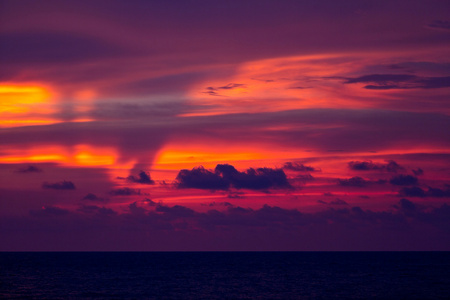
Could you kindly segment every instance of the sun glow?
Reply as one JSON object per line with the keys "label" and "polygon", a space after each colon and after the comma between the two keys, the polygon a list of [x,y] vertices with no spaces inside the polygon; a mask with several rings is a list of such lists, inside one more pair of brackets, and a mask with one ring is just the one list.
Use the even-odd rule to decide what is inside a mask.
{"label": "sun glow", "polygon": [[20,149],[8,150],[4,149],[4,153],[0,158],[0,163],[55,163],[69,167],[92,167],[107,168],[112,178],[125,175],[134,165],[136,161],[130,161],[119,163],[119,156],[116,150],[110,147],[99,147],[79,144],[72,147],[55,146],[39,147],[34,147],[26,149]]}
{"label": "sun glow", "polygon": [[0,86],[0,115],[0,127],[11,127],[27,125],[38,125],[49,124],[57,122],[55,119],[49,116],[55,112],[53,101],[55,97],[54,93],[49,88],[36,85],[24,85],[4,84]]}

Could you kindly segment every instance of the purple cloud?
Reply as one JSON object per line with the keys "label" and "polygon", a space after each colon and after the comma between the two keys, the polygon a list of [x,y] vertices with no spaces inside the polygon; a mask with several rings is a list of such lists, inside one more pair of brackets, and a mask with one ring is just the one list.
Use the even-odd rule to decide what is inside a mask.
{"label": "purple cloud", "polygon": [[405,175],[401,174],[391,178],[389,182],[393,185],[398,185],[403,186],[414,185],[418,184],[418,178],[411,175]]}
{"label": "purple cloud", "polygon": [[45,189],[65,190],[75,190],[76,188],[73,182],[63,180],[65,181],[53,183],[44,182],[42,185],[42,188]]}

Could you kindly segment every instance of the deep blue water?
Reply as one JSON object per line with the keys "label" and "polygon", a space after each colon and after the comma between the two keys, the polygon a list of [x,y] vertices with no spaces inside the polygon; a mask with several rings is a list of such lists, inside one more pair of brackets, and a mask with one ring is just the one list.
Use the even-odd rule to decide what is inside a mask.
{"label": "deep blue water", "polygon": [[0,256],[0,298],[7,299],[211,299],[450,299],[450,252],[64,252],[10,253],[2,252]]}

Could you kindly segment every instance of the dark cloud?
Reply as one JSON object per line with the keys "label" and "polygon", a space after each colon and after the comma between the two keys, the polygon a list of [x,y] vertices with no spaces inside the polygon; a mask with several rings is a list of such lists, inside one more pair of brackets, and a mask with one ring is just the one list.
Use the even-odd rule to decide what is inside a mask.
{"label": "dark cloud", "polygon": [[[326,210],[313,213],[303,213],[298,210],[266,205],[258,209],[229,206],[223,211],[212,209],[206,212],[197,212],[187,207],[179,205],[172,206],[158,205],[151,211],[138,206],[137,202],[130,204],[127,210],[120,214],[107,208],[93,205],[83,206],[73,212],[57,207],[50,206],[31,211],[29,217],[9,217],[0,219],[0,237],[9,243],[1,243],[1,249],[42,250],[80,250],[91,251],[96,249],[129,251],[172,250],[314,250],[448,250],[447,238],[450,231],[450,206],[445,204],[437,208],[421,206],[407,199],[402,199],[395,205],[396,209],[376,212],[346,205],[332,205]],[[344,241],[340,244],[335,244],[336,239]]]}
{"label": "dark cloud", "polygon": [[426,191],[419,187],[413,186],[415,187],[407,187],[403,188],[399,191],[399,195],[406,197],[438,197],[436,198],[450,197],[450,188],[449,188],[445,190],[437,188],[428,187],[428,190]]}
{"label": "dark cloud", "polygon": [[407,212],[412,212],[417,210],[417,206],[412,202],[410,200],[402,198],[399,202],[400,209]]}
{"label": "dark cloud", "polygon": [[126,187],[123,188],[115,189],[111,191],[110,192],[111,195],[116,196],[126,196],[137,195],[141,195],[141,191],[138,189],[134,189]]}
{"label": "dark cloud", "polygon": [[[214,207],[219,206],[226,206],[224,207],[230,206],[234,206],[231,203],[227,202],[214,202],[216,201],[212,202],[208,204],[201,204],[204,206]],[[231,198],[233,197],[228,197]]]}
{"label": "dark cloud", "polygon": [[140,171],[138,177],[132,176],[127,177],[128,181],[130,181],[136,183],[152,185],[155,183],[151,178],[149,174],[144,171]]}
{"label": "dark cloud", "polygon": [[235,199],[244,198],[245,197],[245,193],[244,192],[240,192],[234,191],[236,192],[229,192],[227,196],[227,197],[231,199]]}
{"label": "dark cloud", "polygon": [[394,185],[406,186],[410,185],[414,185],[418,184],[418,180],[417,177],[410,175],[405,175],[401,174],[391,178],[389,182]]}
{"label": "dark cloud", "polygon": [[375,163],[371,162],[373,161],[352,161],[348,163],[348,167],[353,170],[359,171],[380,170],[380,171],[395,172],[402,170],[404,170],[404,168],[399,165],[399,164],[392,160],[388,160],[387,164]]}
{"label": "dark cloud", "polygon": [[63,181],[61,182],[51,183],[45,182],[42,184],[42,188],[46,189],[65,190],[75,190],[76,188],[73,182],[69,181]]}
{"label": "dark cloud", "polygon": [[98,216],[113,216],[117,215],[117,212],[109,208],[101,207],[94,205],[82,205],[77,211],[82,213],[85,214],[94,214]]}
{"label": "dark cloud", "polygon": [[302,174],[295,176],[294,180],[297,180],[301,182],[311,181],[315,179],[311,174]]}
{"label": "dark cloud", "polygon": [[419,77],[414,75],[404,74],[375,74],[371,75],[367,75],[355,78],[349,78],[344,82],[345,84],[362,83],[373,83],[364,87],[367,89],[377,89],[381,90],[392,89],[410,89],[417,88],[426,89],[443,88],[450,87],[450,76],[438,77]]}
{"label": "dark cloud", "polygon": [[283,169],[294,171],[303,172],[311,172],[320,171],[319,169],[309,166],[307,166],[301,163],[297,162],[287,162],[283,165]]}
{"label": "dark cloud", "polygon": [[341,199],[338,198],[334,200],[329,203],[331,205],[347,205],[349,204],[345,201]]}
{"label": "dark cloud", "polygon": [[21,168],[18,169],[17,172],[22,173],[38,173],[43,172],[43,170],[35,166],[31,165],[29,165],[29,166]]}
{"label": "dark cloud", "polygon": [[178,183],[178,188],[193,188],[215,190],[227,190],[231,187],[238,189],[264,190],[274,188],[279,188],[290,189],[292,187],[287,180],[285,173],[280,169],[265,168],[249,169],[244,172],[239,172],[234,166],[227,164],[218,164],[213,172],[202,167],[193,168],[192,170],[181,170],[176,179]]}
{"label": "dark cloud", "polygon": [[166,214],[164,215],[170,216],[171,219],[182,218],[193,217],[196,213],[191,209],[180,205],[176,205],[172,207],[162,205],[158,205],[156,208],[156,212]]}
{"label": "dark cloud", "polygon": [[374,74],[370,75],[366,75],[354,78],[348,78],[345,82],[346,84],[359,83],[367,83],[372,82],[377,83],[383,85],[388,85],[388,83],[396,83],[414,80],[418,77],[414,75],[404,74]]}
{"label": "dark cloud", "polygon": [[413,169],[412,171],[415,176],[419,176],[424,174],[424,171],[420,168],[416,169],[417,170]]}
{"label": "dark cloud", "polygon": [[109,200],[104,198],[99,197],[96,195],[92,193],[88,193],[87,195],[82,198],[82,200],[85,200],[97,202],[106,202]]}
{"label": "dark cloud", "polygon": [[436,20],[434,21],[428,25],[428,28],[432,29],[445,30],[450,31],[450,21],[440,20]]}
{"label": "dark cloud", "polygon": [[282,169],[263,168],[259,168],[255,169],[251,168],[244,172],[240,172],[235,169],[232,165],[224,164],[218,164],[215,169],[215,173],[221,175],[221,177],[230,183],[234,187],[238,189],[246,189],[261,190],[273,188],[292,188],[292,187],[287,180],[286,176]]}
{"label": "dark cloud", "polygon": [[423,72],[432,73],[436,73],[442,75],[448,75],[450,68],[450,63],[446,62],[441,62],[417,61],[412,62],[404,62],[396,64],[390,65],[389,68],[394,69],[402,69],[410,73]]}
{"label": "dark cloud", "polygon": [[129,212],[133,215],[145,215],[147,212],[148,211],[144,208],[140,206],[138,206],[136,201],[128,205]]}
{"label": "dark cloud", "polygon": [[244,84],[230,83],[224,86],[213,87],[211,86],[207,87],[205,92],[202,93],[208,94],[214,96],[220,96],[219,91],[222,90],[229,90],[241,87],[246,87],[246,85]]}
{"label": "dark cloud", "polygon": [[341,199],[337,198],[336,199],[329,202],[328,202],[321,200],[316,201],[321,204],[332,205],[347,205],[349,204],[345,201]]}
{"label": "dark cloud", "polygon": [[367,185],[368,181],[358,176],[347,179],[338,179],[338,184],[342,186],[363,187],[364,187]]}
{"label": "dark cloud", "polygon": [[179,172],[176,178],[178,188],[195,188],[199,189],[222,190],[227,190],[230,186],[230,182],[228,182],[223,178],[217,174],[208,170],[201,166],[188,170],[184,169]]}
{"label": "dark cloud", "polygon": [[31,216],[44,217],[55,217],[66,216],[70,214],[71,212],[68,210],[64,209],[54,206],[46,206],[39,210],[31,210],[30,213]]}
{"label": "dark cloud", "polygon": [[402,188],[399,192],[400,195],[404,197],[425,197],[425,192],[422,188],[414,186],[415,187],[408,187]]}
{"label": "dark cloud", "polygon": [[147,205],[151,207],[153,207],[159,204],[154,201],[150,199],[147,198],[143,200],[143,204],[144,203]]}

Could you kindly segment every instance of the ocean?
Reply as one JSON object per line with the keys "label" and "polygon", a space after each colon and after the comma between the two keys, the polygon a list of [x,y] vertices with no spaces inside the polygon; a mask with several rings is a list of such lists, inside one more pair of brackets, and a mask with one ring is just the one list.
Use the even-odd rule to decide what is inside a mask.
{"label": "ocean", "polygon": [[0,298],[5,299],[450,299],[450,252],[1,252],[0,257]]}

